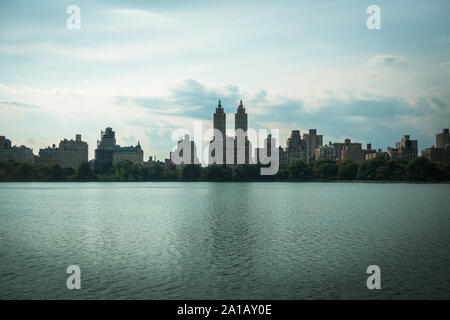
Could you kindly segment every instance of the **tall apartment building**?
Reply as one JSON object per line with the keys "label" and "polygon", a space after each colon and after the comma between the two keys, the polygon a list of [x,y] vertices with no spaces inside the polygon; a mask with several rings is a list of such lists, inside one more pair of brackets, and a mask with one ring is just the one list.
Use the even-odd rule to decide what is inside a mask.
{"label": "tall apartment building", "polygon": [[441,133],[436,134],[436,148],[444,148],[448,145],[450,144],[450,138],[449,129],[447,128],[442,130],[444,131]]}
{"label": "tall apartment building", "polygon": [[450,162],[450,138],[449,129],[443,129],[443,132],[436,134],[436,147],[433,147],[422,150],[422,156],[426,158],[432,162]]}
{"label": "tall apartment building", "polygon": [[411,140],[409,135],[404,135],[401,141],[396,142],[396,148],[387,147],[387,153],[390,159],[394,159],[398,160],[409,161],[415,159],[418,155],[418,144],[417,140]]}
{"label": "tall apartment building", "polygon": [[314,159],[315,157],[315,150],[323,145],[323,135],[317,135],[317,130],[315,129],[309,129],[309,133],[303,133],[303,140],[305,141],[306,147],[306,160],[309,161]]}
{"label": "tall apartment building", "polygon": [[288,162],[289,163],[299,160],[306,162],[307,158],[306,156],[307,154],[306,145],[305,141],[302,140],[300,134],[300,130],[294,130],[291,132],[291,136],[287,139],[286,146],[285,150],[287,154]]}
{"label": "tall apartment building", "polygon": [[100,141],[97,141],[97,148],[95,151],[95,169],[99,169],[105,166],[112,165],[113,161],[113,152],[116,145],[115,133],[111,127],[106,127],[105,131],[101,131]]}
{"label": "tall apartment building", "polygon": [[[248,164],[251,157],[251,149],[250,142],[247,135],[248,127],[248,116],[243,106],[242,99],[239,105],[235,114],[235,127],[236,135],[234,139],[234,164],[244,164],[242,163]],[[240,141],[237,135],[237,130],[241,130],[244,134],[243,141]],[[238,150],[244,151],[244,155],[239,155],[238,156]],[[239,156],[242,158],[239,160]]]}
{"label": "tall apartment building", "polygon": [[39,154],[39,162],[48,163],[53,163],[58,165],[64,168],[70,168],[77,169],[81,163],[88,162],[88,144],[81,140],[81,134],[76,134],[75,140],[69,140],[65,139],[60,141],[59,146],[60,147],[56,147],[54,143],[52,147],[48,147],[44,149],[40,149]]}
{"label": "tall apartment building", "polygon": [[345,141],[341,151],[341,160],[345,161],[346,160],[350,160],[356,163],[359,163],[365,160],[365,150],[362,149],[362,144],[360,143],[353,143],[352,144],[351,139],[346,138]]}
{"label": "tall apartment building", "polygon": [[[226,115],[223,108],[220,100],[219,99],[218,105],[216,109],[216,111],[213,116],[213,128],[219,132],[220,132],[220,135],[216,135],[216,131],[214,134],[213,141],[219,141],[219,139],[221,139],[222,145],[222,164],[226,164]],[[210,156],[215,157],[216,157],[216,150],[210,150]],[[210,158],[209,163],[215,162],[211,159]],[[221,162],[220,161],[216,159],[217,162]]]}
{"label": "tall apartment building", "polygon": [[14,161],[22,163],[35,163],[35,157],[31,148],[29,148],[23,145],[19,146],[12,146],[11,141],[4,136],[0,136],[0,162],[9,161]]}
{"label": "tall apartment building", "polygon": [[337,153],[337,149],[334,144],[330,141],[328,145],[323,146],[316,148],[315,153],[315,160],[329,160],[336,161],[338,158]]}

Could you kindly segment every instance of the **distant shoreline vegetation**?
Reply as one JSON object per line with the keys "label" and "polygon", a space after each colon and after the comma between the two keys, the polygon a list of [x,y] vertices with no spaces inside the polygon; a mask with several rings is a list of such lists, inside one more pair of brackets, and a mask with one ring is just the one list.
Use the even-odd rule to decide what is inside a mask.
{"label": "distant shoreline vegetation", "polygon": [[268,176],[260,175],[260,165],[240,165],[236,166],[212,165],[205,167],[198,165],[166,165],[158,163],[148,167],[125,161],[96,172],[86,163],[81,164],[76,170],[69,168],[62,168],[56,164],[50,164],[38,163],[32,164],[9,161],[0,163],[0,182],[62,182],[97,181],[101,182],[148,181],[233,181],[237,182],[276,181],[295,181],[338,182],[343,181],[366,182],[446,182],[450,181],[450,163],[434,163],[423,157],[418,157],[411,161],[386,160],[382,156],[357,164],[350,161],[345,161],[340,164],[330,160],[313,161],[307,164],[303,161],[299,161],[280,167],[276,175]]}

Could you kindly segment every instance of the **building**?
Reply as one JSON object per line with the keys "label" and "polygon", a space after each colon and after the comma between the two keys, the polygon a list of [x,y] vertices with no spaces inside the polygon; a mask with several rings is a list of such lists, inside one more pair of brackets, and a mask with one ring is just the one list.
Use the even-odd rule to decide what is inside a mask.
{"label": "building", "polygon": [[48,147],[43,149],[40,149],[39,154],[39,162],[46,163],[53,163],[58,165],[64,168],[70,168],[77,169],[81,163],[88,162],[88,144],[81,140],[81,134],[76,134],[75,140],[69,140],[65,139],[60,141],[58,148],[53,143],[52,147]]}
{"label": "building", "polygon": [[362,144],[360,143],[352,143],[350,139],[346,138],[345,141],[341,151],[341,159],[342,161],[349,160],[354,162],[355,163],[359,163],[365,160],[365,150],[362,149]]}
{"label": "building", "polygon": [[375,152],[366,153],[365,158],[365,160],[376,159],[378,157],[383,157],[384,159],[388,159],[388,157],[387,153],[382,151],[383,150],[379,149]]}
{"label": "building", "polygon": [[303,140],[305,141],[306,147],[306,159],[308,162],[314,159],[315,157],[315,150],[323,145],[323,135],[317,135],[317,130],[315,129],[309,129],[309,133],[303,133]]}
{"label": "building", "polygon": [[35,157],[32,149],[27,147],[23,145],[19,146],[12,146],[11,141],[4,136],[0,136],[0,162],[9,161],[14,161],[22,163],[35,163]]}
{"label": "building", "polygon": [[443,132],[436,134],[436,147],[433,147],[422,150],[422,156],[426,158],[432,162],[450,162],[450,139],[449,128],[443,130]]}
{"label": "building", "polygon": [[387,153],[390,159],[405,161],[409,161],[415,159],[418,155],[418,144],[417,140],[411,140],[409,135],[404,135],[401,141],[396,142],[396,148],[387,147]]}
{"label": "building", "polygon": [[444,148],[437,148],[433,147],[422,150],[422,157],[428,158],[427,159],[431,162],[450,162],[450,144],[446,144],[448,145]]}
{"label": "building", "polygon": [[295,161],[300,160],[306,162],[307,158],[307,152],[306,145],[305,141],[301,139],[300,130],[294,130],[291,132],[291,136],[287,139],[285,151],[287,154],[287,161],[288,163],[292,163]]}
{"label": "building", "polygon": [[323,146],[316,148],[315,153],[315,160],[330,160],[334,161],[338,160],[337,151],[335,144],[334,144],[330,141],[328,145]]}
{"label": "building", "polygon": [[[235,127],[234,150],[234,165],[241,164],[249,164],[251,157],[251,144],[249,140],[247,135],[248,127],[248,116],[243,106],[242,99],[239,105],[235,114]],[[238,149],[241,153],[243,150],[244,154],[242,155],[238,155]],[[239,136],[243,134],[243,138]]]}
{"label": "building", "polygon": [[133,163],[134,164],[143,164],[143,151],[141,147],[139,141],[136,146],[126,146],[122,147],[118,145],[115,146],[113,150],[112,157],[112,165],[114,166],[123,161],[128,161]]}
{"label": "building", "polygon": [[444,148],[448,145],[450,144],[450,138],[449,129],[447,128],[442,130],[444,131],[441,133],[436,134],[436,148]]}
{"label": "building", "polygon": [[[225,164],[226,162],[226,115],[223,108],[220,99],[218,105],[215,112],[213,116],[213,124],[214,134],[212,142],[222,143],[222,161],[216,159],[214,160],[210,158],[209,162],[210,164],[214,163]],[[217,150],[210,150],[210,156],[216,158],[215,152]]]}
{"label": "building", "polygon": [[98,169],[104,168],[106,166],[112,166],[113,160],[113,152],[116,145],[115,132],[110,127],[106,127],[105,131],[101,131],[100,141],[97,141],[97,148],[95,151],[95,168]]}

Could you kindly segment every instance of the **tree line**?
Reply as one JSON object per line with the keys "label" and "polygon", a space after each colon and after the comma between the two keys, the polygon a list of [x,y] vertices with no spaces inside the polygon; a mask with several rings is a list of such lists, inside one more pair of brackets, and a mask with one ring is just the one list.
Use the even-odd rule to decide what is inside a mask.
{"label": "tree line", "polygon": [[0,163],[0,181],[335,181],[344,180],[389,181],[450,181],[450,163],[433,163],[422,157],[418,157],[411,161],[386,160],[383,156],[357,164],[347,160],[339,164],[330,160],[319,160],[308,163],[297,161],[287,165],[282,165],[276,175],[268,176],[260,175],[260,165],[240,165],[236,166],[212,165],[205,167],[198,165],[184,165],[178,166],[159,163],[147,167],[127,161],[121,162],[114,166],[105,166],[96,171],[90,168],[89,163],[82,163],[76,170],[71,168],[63,168],[56,164],[50,164],[38,163],[32,164],[9,161]]}

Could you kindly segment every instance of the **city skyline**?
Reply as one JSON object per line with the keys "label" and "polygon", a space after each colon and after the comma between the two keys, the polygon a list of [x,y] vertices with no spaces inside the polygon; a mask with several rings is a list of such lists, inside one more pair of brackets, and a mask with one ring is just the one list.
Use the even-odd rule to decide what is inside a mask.
{"label": "city skyline", "polygon": [[[40,4],[19,1],[0,4],[0,39],[4,44],[0,50],[0,124],[2,134],[12,138],[14,144],[30,146],[35,150],[57,143],[59,139],[81,133],[89,145],[94,147],[100,128],[111,126],[117,130],[119,145],[136,145],[139,140],[147,158],[151,155],[162,159],[175,144],[170,138],[170,132],[198,120],[210,120],[210,107],[221,98],[227,113],[231,113],[242,98],[255,128],[296,128],[304,132],[313,127],[324,134],[324,141],[343,141],[347,138],[385,149],[399,137],[409,134],[419,141],[419,151],[434,144],[433,134],[449,127],[450,47],[449,22],[446,15],[450,6],[447,1],[437,1],[431,6],[422,1],[380,1],[382,25],[381,30],[368,30],[366,24],[368,3],[351,1],[344,4],[285,1],[283,5],[266,2],[229,3],[225,4],[200,1],[188,5],[181,3],[131,1],[126,4],[115,2],[79,2],[82,19],[81,30],[67,30],[66,25],[68,2]],[[290,135],[290,130],[281,130],[279,139],[283,141]],[[92,147],[89,151],[89,159],[94,157]]]}
{"label": "city skyline", "polygon": [[[276,166],[280,164],[290,164],[300,159],[306,163],[315,160],[332,160],[338,162],[345,160],[351,160],[357,164],[381,155],[387,159],[410,161],[421,155],[432,161],[449,162],[449,129],[445,128],[440,132],[435,134],[435,144],[422,149],[418,147],[418,140],[410,138],[410,134],[403,134],[401,141],[395,142],[395,147],[390,146],[384,151],[378,147],[372,148],[372,143],[367,143],[365,150],[362,143],[353,141],[347,137],[344,142],[336,141],[323,142],[323,134],[317,134],[317,129],[310,129],[302,135],[300,129],[290,129],[290,136],[283,147],[278,134],[278,129],[266,128],[264,141],[259,140],[263,137],[256,135],[251,137],[250,130],[255,130],[248,126],[248,114],[241,99],[235,113],[235,124],[233,128],[227,128],[226,114],[220,99],[213,115],[214,134],[204,149],[203,147],[206,131],[201,127],[201,131],[193,134],[201,139],[200,148],[197,148],[195,137],[185,128],[179,128],[172,133],[172,139],[180,129],[185,133],[177,138],[175,146],[169,150],[169,157],[158,158],[154,156],[148,156],[148,162],[144,158],[144,152],[138,140],[136,145],[124,146],[118,145],[114,129],[110,127],[100,131],[100,140],[97,140],[94,158],[89,158],[87,142],[81,140],[81,134],[77,133],[75,140],[65,138],[61,140],[58,148],[54,145],[39,149],[39,153],[33,154],[33,150],[23,145],[18,146],[5,136],[0,136],[1,142],[1,161],[12,160],[30,162],[57,163],[61,166],[76,169],[83,163],[93,160],[91,167],[102,171],[104,166],[114,166],[122,161],[130,161],[136,164],[151,165],[157,160],[164,162],[170,161],[179,165],[185,147],[191,161],[186,163],[207,165],[215,163],[222,164],[252,164],[259,163],[260,156],[269,157],[272,152],[277,150]],[[223,158],[215,156],[216,148],[223,149]],[[208,159],[203,158],[205,150],[208,154]],[[216,141],[219,136],[220,144],[216,146]],[[274,140],[272,136],[275,130],[277,131]],[[235,146],[230,150],[226,149],[231,146]],[[178,160],[173,159],[174,154]]]}

